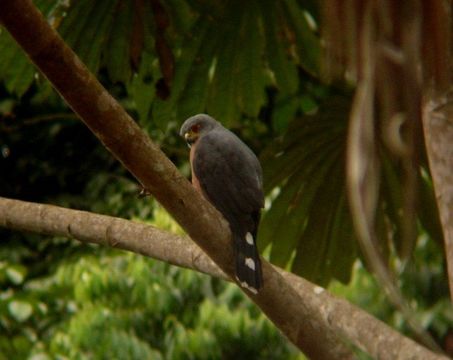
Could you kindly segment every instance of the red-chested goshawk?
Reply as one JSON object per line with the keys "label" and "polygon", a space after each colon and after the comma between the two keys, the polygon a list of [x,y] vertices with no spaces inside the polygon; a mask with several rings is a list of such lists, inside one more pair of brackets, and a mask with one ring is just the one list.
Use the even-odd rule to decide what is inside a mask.
{"label": "red-chested goshawk", "polygon": [[256,294],[263,284],[261,264],[256,241],[261,209],[264,205],[264,199],[262,183],[262,170],[256,155],[237,136],[211,117],[205,114],[198,114],[186,120],[180,129],[180,135],[184,137],[190,147],[190,159],[192,174],[192,183],[203,195],[228,221],[232,234],[234,249],[236,276],[238,281],[241,286]]}

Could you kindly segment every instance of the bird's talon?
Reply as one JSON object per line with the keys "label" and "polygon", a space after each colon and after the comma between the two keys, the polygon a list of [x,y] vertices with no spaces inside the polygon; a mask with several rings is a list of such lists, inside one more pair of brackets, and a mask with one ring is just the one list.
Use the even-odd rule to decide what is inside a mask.
{"label": "bird's talon", "polygon": [[151,192],[149,190],[142,186],[141,190],[140,191],[138,196],[139,198],[143,198],[147,196],[150,196],[151,194]]}

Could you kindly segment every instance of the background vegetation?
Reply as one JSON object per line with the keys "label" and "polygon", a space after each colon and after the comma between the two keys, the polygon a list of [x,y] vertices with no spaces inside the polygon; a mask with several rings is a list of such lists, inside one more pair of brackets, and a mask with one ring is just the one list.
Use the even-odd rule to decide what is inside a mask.
{"label": "background vegetation", "polygon": [[[185,118],[199,112],[208,112],[237,133],[259,154],[264,168],[267,203],[260,232],[259,246],[273,263],[330,288],[404,332],[411,335],[404,318],[387,301],[381,289],[364,267],[352,226],[345,192],[344,159],[348,116],[351,104],[353,84],[342,83],[326,84],[321,75],[320,12],[315,1],[241,1],[210,2],[197,0],[145,1],[119,0],[81,1],[37,0],[36,4],[83,61],[187,176],[187,150],[176,132]],[[135,255],[78,243],[65,239],[0,231],[0,358],[64,358],[175,359],[229,358],[284,359],[301,357],[235,286]],[[73,114],[29,62],[4,29],[0,32],[0,195],[146,221],[175,232],[181,231],[153,199],[139,199],[139,186]],[[383,162],[378,209],[380,248],[387,265],[396,272],[399,288],[412,305],[418,321],[441,345],[451,330],[453,315],[448,296],[441,232],[426,161],[420,161],[420,192],[422,206],[415,209],[416,242],[401,236],[404,198],[401,164],[383,142],[379,147]]]}

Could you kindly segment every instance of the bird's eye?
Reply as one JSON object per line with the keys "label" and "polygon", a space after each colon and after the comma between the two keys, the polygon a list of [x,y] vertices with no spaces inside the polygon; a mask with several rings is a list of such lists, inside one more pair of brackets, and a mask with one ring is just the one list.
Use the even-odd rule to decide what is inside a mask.
{"label": "bird's eye", "polygon": [[201,125],[199,124],[195,124],[191,126],[190,130],[194,133],[198,133],[200,131],[201,127]]}

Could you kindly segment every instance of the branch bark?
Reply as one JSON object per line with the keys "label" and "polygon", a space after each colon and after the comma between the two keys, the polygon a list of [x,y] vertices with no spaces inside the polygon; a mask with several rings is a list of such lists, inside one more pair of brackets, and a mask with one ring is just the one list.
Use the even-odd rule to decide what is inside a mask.
{"label": "branch bark", "polygon": [[450,91],[437,96],[434,94],[428,95],[424,106],[423,123],[426,147],[440,216],[444,236],[450,294],[453,303],[453,88]]}
{"label": "branch bark", "polygon": [[[169,160],[110,95],[46,21],[30,0],[0,0],[0,20],[21,47],[81,119],[110,151],[166,209],[187,232],[190,236],[228,276],[234,278],[233,261],[233,253],[230,240],[231,234],[226,222],[215,208],[202,198]],[[263,261],[264,286],[258,295],[247,294],[285,335],[309,357],[319,359],[352,358],[352,353],[334,333],[320,323],[321,319],[317,318],[300,299],[295,291],[269,263]]]}
{"label": "branch bark", "polygon": [[[99,139],[111,152],[156,198],[209,256],[230,278],[233,274],[233,259],[228,225],[218,212],[199,195],[168,159],[107,92],[45,20],[30,0],[0,0],[0,20],[30,58],[49,80],[70,106]],[[340,330],[329,324],[335,322],[336,315],[331,312],[329,317],[323,318],[319,312],[299,297],[298,292],[268,263],[263,260],[263,270],[265,285],[258,295],[246,293],[266,314],[292,342],[311,358],[320,359],[352,358],[352,354],[339,338]],[[434,354],[407,339],[404,357],[425,359],[438,358]],[[107,227],[104,241],[115,246],[116,237],[111,229]],[[72,221],[64,231],[66,235],[70,236],[76,233],[76,225]],[[50,210],[46,207],[43,213],[38,213],[38,220],[43,222]],[[375,333],[374,344],[381,334]],[[8,219],[8,214],[4,212],[1,218]],[[390,354],[388,350],[380,348],[379,351]],[[318,303],[321,310],[325,303]],[[58,227],[58,222],[49,225]],[[92,227],[96,229],[97,224],[93,222]],[[402,344],[393,345],[398,349]]]}
{"label": "branch bark", "polygon": [[[113,217],[53,206],[3,198],[0,197],[0,226],[13,230],[27,231],[54,236],[66,236],[83,242],[92,243],[123,249],[168,262],[175,265],[191,269],[229,281],[230,279],[196,244],[185,237],[178,236],[148,225]],[[437,359],[442,357],[432,353],[410,339],[403,336],[366,312],[344,300],[331,295],[327,290],[274,266],[277,272],[295,289],[301,301],[318,320],[313,326],[322,326],[323,331],[338,333],[341,338],[366,352],[374,358],[385,359]]]}

